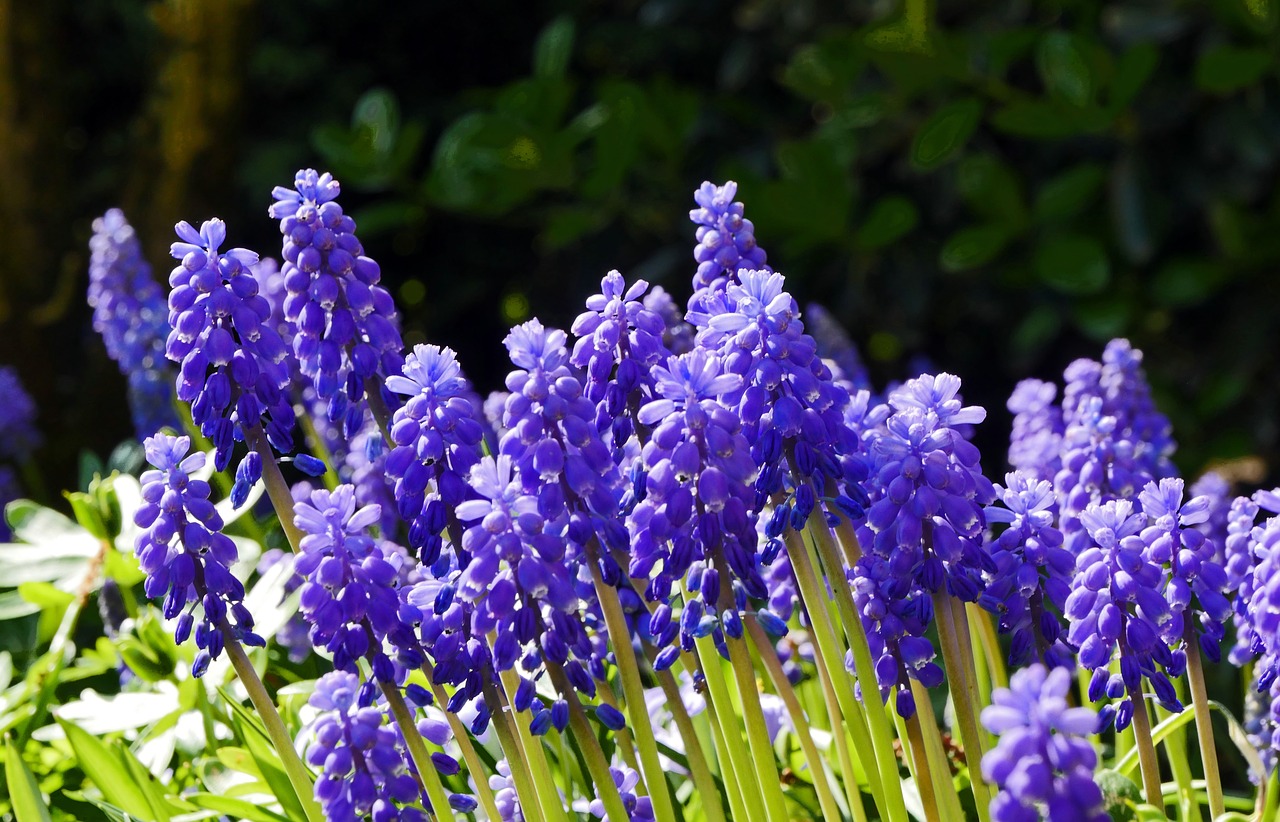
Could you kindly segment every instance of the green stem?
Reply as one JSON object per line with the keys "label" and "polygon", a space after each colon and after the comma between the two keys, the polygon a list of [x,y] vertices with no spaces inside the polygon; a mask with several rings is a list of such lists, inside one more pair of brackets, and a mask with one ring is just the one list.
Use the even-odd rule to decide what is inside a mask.
{"label": "green stem", "polygon": [[909,719],[905,720],[907,731],[907,739],[910,749],[910,760],[914,765],[914,775],[917,788],[921,798],[926,820],[940,819],[933,776],[920,726],[919,715],[915,714]]}
{"label": "green stem", "polygon": [[761,706],[758,688],[745,643],[742,638],[725,637],[742,707],[752,759],[763,797],[767,819],[784,819],[788,818],[774,753]]}
{"label": "green stem", "polygon": [[262,460],[263,479],[267,493],[276,512],[283,531],[290,546],[294,553],[300,553],[300,543],[303,535],[294,522],[293,511],[294,502],[288,485],[279,469],[274,452],[267,440],[259,423],[245,429],[246,443],[258,453]]}
{"label": "green stem", "polygon": [[500,816],[492,790],[488,784],[487,771],[479,757],[472,742],[468,731],[455,714],[447,710],[448,696],[441,685],[436,681],[430,661],[424,663],[422,670],[428,681],[435,701],[445,715],[455,741],[459,746],[461,753],[474,782],[480,803],[489,819],[498,819]]}
{"label": "green stem", "polygon": [[512,718],[506,711],[503,699],[499,696],[497,687],[490,677],[486,675],[483,684],[485,700],[491,711],[491,719],[510,770],[522,813],[531,822],[545,822],[531,775],[527,767],[526,759],[511,724]]}
{"label": "green stem", "polygon": [[1138,751],[1146,801],[1159,808],[1163,808],[1163,802],[1158,761],[1152,738],[1150,721],[1143,694],[1133,695],[1132,702],[1134,708],[1132,725],[1134,730],[1135,741]]}
{"label": "green stem", "polygon": [[224,621],[220,628],[223,634],[225,650],[239,679],[263,723],[267,733],[280,758],[289,780],[308,819],[312,822],[321,822],[323,815],[315,800],[313,783],[309,774],[298,755],[293,742],[270,696],[235,635]]}
{"label": "green stem", "polygon": [[[720,772],[722,781],[725,785],[730,808],[730,820],[751,820],[751,815],[748,809],[732,759],[729,755],[729,746],[723,731],[723,726],[714,704],[708,699],[705,714],[709,714],[709,726]],[[741,746],[741,737],[736,743]]]}
{"label": "green stem", "polygon": [[[1176,799],[1178,810],[1178,819],[1182,822],[1191,822],[1199,819],[1198,804],[1195,798],[1195,791],[1192,785],[1192,775],[1187,756],[1185,729],[1180,727],[1170,731],[1161,742],[1174,779],[1175,790],[1170,794]],[[1162,722],[1173,714],[1159,706],[1154,706],[1156,724]]]}
{"label": "green stem", "polygon": [[[511,709],[508,714],[527,761],[543,814],[549,822],[559,822],[566,819],[564,805],[547,762],[541,738],[535,738],[529,730],[530,716],[527,712],[517,712]],[[519,686],[518,674],[513,668],[500,673],[502,687],[499,695],[505,711]],[[497,634],[490,632],[491,645]]]}
{"label": "green stem", "polygon": [[[929,691],[913,679],[910,684],[917,711],[916,716],[922,728],[926,755],[929,761],[935,797],[946,810],[941,818],[959,820],[964,818],[959,799],[959,795],[953,787],[950,764],[942,745],[941,736]],[[972,763],[968,765],[972,771]]]}
{"label": "green stem", "polygon": [[1265,822],[1276,819],[1280,814],[1280,769],[1275,769],[1259,791],[1256,822]]}
{"label": "green stem", "polygon": [[980,822],[989,822],[990,793],[981,775],[982,739],[974,706],[976,695],[973,688],[974,673],[966,666],[959,635],[956,629],[956,615],[952,608],[952,597],[942,588],[933,594],[935,618],[955,712],[963,739],[971,781],[971,787]]}
{"label": "green stem", "polygon": [[[845,644],[839,641],[831,619],[828,592],[816,573],[818,562],[814,552],[817,540],[808,541],[793,529],[788,529],[785,539],[791,564],[818,643],[822,646],[821,654],[860,759],[877,808],[883,818],[899,822],[907,818],[904,801],[899,791],[889,789],[890,780],[898,773],[896,760],[893,756],[891,735],[880,699],[869,699],[865,710],[854,694],[851,679],[844,668]],[[858,629],[862,626],[855,609],[852,624],[842,612],[847,637],[861,636],[865,644],[865,635]],[[877,713],[884,722],[876,720],[874,733],[868,725],[868,715]],[[879,684],[871,679],[871,687],[862,692],[869,694],[879,694]],[[848,589],[847,583],[830,586],[837,592]],[[833,577],[838,583],[844,580],[843,572]],[[855,669],[859,668],[859,652],[855,651]],[[808,532],[827,529],[824,521],[819,529],[811,527]],[[888,757],[883,751],[888,743]]]}
{"label": "green stem", "polygon": [[585,759],[599,797],[603,803],[608,818],[622,820],[629,818],[618,789],[610,772],[610,766],[599,743],[575,691],[559,665],[548,661],[547,669],[558,692],[568,702],[570,713],[570,724],[573,729],[574,736]]}
{"label": "green stem", "polygon": [[1009,681],[1005,658],[1001,650],[991,615],[975,603],[966,603],[966,610],[968,614],[972,633],[976,633],[979,637],[992,679],[992,686],[998,688],[1008,688]]}
{"label": "green stem", "polygon": [[821,809],[825,818],[835,820],[841,817],[830,782],[831,777],[825,766],[825,761],[813,741],[806,715],[790,682],[785,675],[775,649],[769,638],[753,616],[747,616],[745,626],[774,687],[786,706],[802,750],[809,765]]}
{"label": "green stem", "polygon": [[1191,621],[1187,621],[1186,627],[1187,667],[1187,677],[1191,693],[1197,729],[1197,737],[1202,758],[1211,816],[1214,820],[1225,813],[1225,807],[1215,746],[1208,698],[1204,679],[1203,664]]}
{"label": "green stem", "polygon": [[707,822],[725,822],[722,806],[717,799],[718,792],[693,721],[685,706],[677,684],[669,671],[657,672],[657,677],[684,744],[685,751],[696,792],[700,797]]}
{"label": "green stem", "polygon": [[734,710],[733,701],[724,676],[720,657],[710,636],[695,640],[695,646],[707,686],[708,703],[714,703],[724,745],[723,752],[734,774],[749,819],[761,819],[760,813],[764,810],[764,798],[760,792],[761,786],[752,777],[752,763],[748,761],[749,742],[744,740]]}
{"label": "green stem", "polygon": [[642,775],[652,801],[655,820],[662,822],[675,819],[671,795],[661,764],[650,718],[647,711],[639,667],[633,648],[631,635],[617,590],[605,582],[600,567],[598,548],[593,541],[587,548],[593,582],[605,619],[607,631],[612,641],[624,693],[629,726],[639,751]]}
{"label": "green stem", "polygon": [[[857,679],[863,694],[879,695],[880,689],[863,624],[847,580],[845,560],[852,569],[861,552],[851,528],[841,531],[844,561],[839,553],[830,528],[821,512],[816,507],[809,519],[808,530],[814,535],[817,548],[832,586],[848,643],[853,654]],[[890,808],[890,814],[899,814],[898,818],[906,820],[905,805],[899,793],[889,789],[890,776],[898,773],[897,760],[893,748],[893,729],[883,700],[877,698],[864,701],[874,751]]]}
{"label": "green stem", "polygon": [[858,775],[857,765],[850,750],[848,726],[844,721],[841,711],[840,702],[820,645],[814,642],[813,649],[822,697],[830,720],[832,736],[836,746],[847,801],[855,819],[859,822],[865,822],[866,816]]}
{"label": "green stem", "polygon": [[379,681],[379,686],[405,741],[431,804],[432,815],[438,819],[446,819],[454,816],[433,761],[417,728],[413,715],[396,685]]}

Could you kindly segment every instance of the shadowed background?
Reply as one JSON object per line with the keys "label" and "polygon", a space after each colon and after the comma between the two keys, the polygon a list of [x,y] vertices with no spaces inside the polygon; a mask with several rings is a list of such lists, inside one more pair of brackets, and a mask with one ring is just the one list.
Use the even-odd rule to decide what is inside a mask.
{"label": "shadowed background", "polygon": [[801,304],[820,300],[849,328],[879,384],[906,376],[918,356],[965,379],[965,398],[992,411],[979,437],[989,475],[1002,474],[1009,419],[1003,403],[1019,377],[1056,379],[1075,356],[1098,357],[1107,338],[1126,334],[1142,349],[1160,406],[1174,421],[1180,467],[1191,477],[1212,461],[1231,460],[1248,480],[1274,479],[1278,453],[1275,266],[1280,254],[1280,208],[1274,192],[1280,137],[1275,10],[1263,0],[1180,3],[973,3],[649,2],[404,3],[68,0],[37,4],[0,0],[0,364],[15,364],[38,403],[45,444],[37,455],[49,488],[75,487],[81,451],[104,453],[132,435],[123,381],[92,329],[85,300],[90,222],[110,206],[124,207],[160,280],[166,278],[173,222],[226,218],[230,243],[278,257],[280,234],[266,214],[273,185],[289,184],[299,166],[334,172],[368,254],[378,260],[402,312],[406,341],[451,344],[481,391],[499,387],[507,368],[501,343],[506,328],[531,316],[566,327],[610,268],[664,285],[683,303],[693,269],[692,191],[703,180],[735,179],[759,240]]}

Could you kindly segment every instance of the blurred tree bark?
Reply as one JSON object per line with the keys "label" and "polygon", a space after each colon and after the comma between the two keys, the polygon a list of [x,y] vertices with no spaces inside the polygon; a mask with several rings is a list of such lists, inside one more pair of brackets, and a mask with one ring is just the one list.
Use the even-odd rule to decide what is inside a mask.
{"label": "blurred tree bark", "polygon": [[128,409],[102,408],[100,397],[124,394],[106,386],[117,379],[86,321],[87,229],[92,219],[110,205],[121,205],[135,226],[160,280],[165,279],[164,261],[175,221],[206,219],[218,203],[225,204],[237,160],[240,103],[250,43],[245,35],[252,0],[161,0],[149,8],[159,39],[141,109],[121,112],[113,118],[128,133],[130,161],[109,191],[92,191],[79,184],[96,170],[81,167],[83,127],[91,104],[102,105],[91,59],[86,61],[76,37],[93,37],[75,0],[39,3],[0,0],[0,363],[14,364],[41,411],[37,423],[47,436],[40,460],[53,488],[74,483],[78,450],[87,447],[103,453],[115,444],[94,439],[104,418],[128,418]]}

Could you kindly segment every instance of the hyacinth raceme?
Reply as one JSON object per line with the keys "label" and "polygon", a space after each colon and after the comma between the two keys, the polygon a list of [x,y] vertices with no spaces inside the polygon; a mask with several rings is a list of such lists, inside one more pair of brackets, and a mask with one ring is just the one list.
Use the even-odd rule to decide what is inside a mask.
{"label": "hyacinth raceme", "polygon": [[643,304],[645,308],[661,317],[664,323],[663,344],[670,354],[682,354],[692,350],[695,344],[695,329],[684,318],[684,312],[667,291],[660,286],[653,286],[644,297]]}
{"label": "hyacinth raceme", "polygon": [[[652,822],[655,818],[650,796],[636,794],[636,788],[639,783],[639,773],[621,762],[610,767],[610,775],[620,794],[630,822]],[[588,811],[593,817],[611,822],[618,822],[609,818],[602,800],[597,798],[590,801]]]}
{"label": "hyacinth raceme", "polygon": [[395,480],[394,494],[398,511],[409,525],[409,545],[420,550],[423,563],[429,565],[438,560],[443,543],[442,534],[457,506],[470,495],[465,479],[482,454],[483,427],[476,419],[477,410],[468,397],[467,385],[453,349],[418,344],[405,360],[402,373],[387,378],[387,390],[407,396],[404,405],[395,412],[390,433],[394,448],[386,458],[386,474]]}
{"label": "hyacinth raceme", "polygon": [[[163,612],[166,619],[177,619],[174,640],[181,645],[193,632],[198,649],[192,673],[199,677],[223,649],[227,631],[246,645],[263,645],[263,640],[253,633],[253,618],[243,604],[244,586],[228,569],[238,558],[233,540],[221,533],[223,522],[211,500],[209,483],[189,476],[205,466],[206,454],[199,452],[189,455],[190,438],[157,434],[143,443],[148,462],[155,468],[141,474],[143,504],[134,515],[134,523],[143,529],[134,548],[145,577],[144,590],[150,598],[164,597]],[[195,615],[197,604],[200,608],[198,623]]]}
{"label": "hyacinth raceme", "polygon": [[992,695],[993,704],[982,711],[981,719],[987,730],[1000,737],[996,746],[982,757],[982,774],[1000,789],[990,808],[992,822],[1105,822],[1110,819],[1101,790],[1093,779],[1098,756],[1088,738],[1094,731],[1098,719],[1089,708],[1070,708],[1067,698],[1073,679],[1066,668],[1047,669],[1037,663],[1012,675],[1009,688],[997,688]]}
{"label": "hyacinth raceme", "polygon": [[764,250],[757,245],[752,222],[744,217],[744,205],[734,201],[737,191],[737,182],[729,181],[720,186],[705,181],[693,195],[698,207],[690,211],[690,218],[697,226],[694,259],[699,264],[694,279],[694,290],[711,286],[720,278],[733,278],[740,270],[765,268],[767,256]]}
{"label": "hyacinth raceme", "polygon": [[378,522],[382,511],[374,504],[357,509],[352,485],[341,485],[332,492],[322,489],[313,491],[308,500],[294,505],[295,522],[304,535],[295,567],[297,573],[305,579],[300,596],[300,610],[311,626],[312,643],[332,653],[335,669],[355,672],[362,657],[370,659],[379,680],[397,679],[383,646],[385,641],[396,653],[396,662],[406,669],[416,669],[423,660],[413,630],[418,615],[411,609],[404,612],[394,584],[398,581],[398,567],[385,557],[381,544],[365,533],[368,527]]}
{"label": "hyacinth raceme", "polygon": [[[627,517],[631,538],[630,576],[649,579],[661,560],[660,572],[652,577],[646,595],[652,601],[666,602],[675,581],[690,573],[689,588],[702,597],[687,603],[679,624],[682,644],[691,649],[693,639],[716,630],[717,607],[728,608],[721,600],[719,580],[739,582],[745,594],[761,599],[768,595],[755,549],[757,540],[753,511],[755,494],[750,485],[756,473],[739,417],[717,401],[718,397],[740,391],[743,381],[739,374],[725,373],[719,356],[702,348],[669,360],[667,366],[655,368],[658,397],[641,407],[637,420],[653,430],[643,449],[644,495]],[[742,609],[735,592],[734,608]],[[741,629],[730,620],[729,630]],[[675,661],[669,653],[662,661]]]}
{"label": "hyacinth raceme", "polygon": [[178,426],[171,401],[172,379],[165,362],[165,343],[170,331],[166,301],[161,285],[153,279],[150,267],[145,260],[136,234],[120,209],[111,209],[94,221],[90,247],[88,302],[93,309],[93,327],[102,337],[108,353],[128,379],[130,403],[136,430],[141,438],[165,426]]}
{"label": "hyacinth raceme", "polygon": [[1169,421],[1155,407],[1141,367],[1142,355],[1125,340],[1116,338],[1107,345],[1101,363],[1086,359],[1077,360],[1064,371],[1065,385],[1062,404],[1063,432],[1060,447],[1060,467],[1053,479],[1060,506],[1060,524],[1071,552],[1078,554],[1088,543],[1080,523],[1080,514],[1090,503],[1133,498],[1147,482],[1175,475],[1169,458],[1174,448]]}
{"label": "hyacinth raceme", "polygon": [[867,473],[858,455],[860,443],[854,430],[844,424],[844,408],[849,402],[849,394],[833,382],[830,370],[816,355],[816,342],[804,332],[795,300],[785,290],[785,277],[769,271],[741,271],[739,283],[728,285],[723,298],[710,304],[705,324],[699,324],[698,344],[714,350],[722,357],[727,371],[743,376],[742,390],[724,394],[719,400],[738,413],[759,471],[756,487],[756,507],[786,488],[792,497],[793,523],[801,528],[820,497],[827,495],[827,483],[836,483],[842,492],[838,502],[852,516],[861,516],[866,499],[858,484]]}
{"label": "hyacinth raceme", "polygon": [[982,589],[982,574],[996,571],[981,542],[985,521],[982,506],[994,501],[994,487],[981,473],[979,452],[953,426],[978,423],[986,417],[984,408],[961,405],[957,398],[960,379],[946,373],[935,376],[927,374],[908,382],[890,395],[889,404],[893,411],[871,443],[873,502],[867,511],[866,525],[872,535],[866,546],[887,561],[904,586],[919,585],[932,594],[945,589],[964,601],[976,601]]}
{"label": "hyacinth raceme", "polygon": [[1254,634],[1252,616],[1250,611],[1255,579],[1254,569],[1257,558],[1254,553],[1254,527],[1261,508],[1252,498],[1240,496],[1232,502],[1228,517],[1227,534],[1224,544],[1225,563],[1224,567],[1228,580],[1228,589],[1232,594],[1232,618],[1236,633],[1236,641],[1229,654],[1230,661],[1237,665],[1243,665],[1255,658],[1262,648],[1261,639]]}
{"label": "hyacinth raceme", "polygon": [[1007,408],[1014,415],[1007,461],[1013,468],[1027,472],[1038,479],[1052,481],[1061,466],[1061,444],[1064,427],[1061,409],[1054,403],[1057,393],[1057,385],[1034,379],[1024,379],[1017,384],[1007,403]]}
{"label": "hyacinth raceme", "polygon": [[371,816],[374,820],[426,822],[428,816],[421,808],[430,804],[410,770],[397,729],[385,723],[384,710],[372,704],[372,691],[363,687],[355,674],[336,670],[320,678],[308,703],[321,712],[310,727],[311,741],[306,751],[306,759],[319,773],[314,792],[328,821],[351,822]]}
{"label": "hyacinth raceme", "polygon": [[848,575],[855,603],[866,632],[882,699],[895,692],[895,707],[900,716],[910,719],[917,709],[908,681],[913,678],[926,687],[935,687],[943,682],[943,670],[934,662],[936,652],[926,633],[933,614],[932,601],[928,593],[918,586],[907,585],[893,573],[888,561],[871,553],[860,558]]}
{"label": "hyacinth raceme", "polygon": [[586,303],[587,310],[576,319],[571,330],[578,338],[569,361],[586,372],[585,394],[597,407],[596,426],[601,432],[611,427],[615,444],[623,444],[633,432],[632,418],[641,401],[653,393],[652,367],[665,363],[670,354],[663,341],[667,327],[663,317],[651,310],[639,299],[648,289],[648,282],[639,280],[628,288],[618,271],[612,271],[601,280],[601,293],[590,297]]}
{"label": "hyacinth raceme", "polygon": [[342,422],[348,436],[361,426],[366,387],[371,377],[397,375],[403,364],[401,340],[393,298],[380,283],[381,269],[364,251],[355,233],[356,225],[335,200],[341,189],[331,174],[306,169],[297,171],[293,189],[278,186],[272,193],[276,201],[269,209],[270,216],[281,221],[284,263],[281,271],[289,294],[284,303],[284,317],[295,326],[294,351],[303,372],[312,380],[320,398],[328,403],[328,419]]}
{"label": "hyacinth raceme", "polygon": [[[1176,712],[1182,709],[1167,674],[1181,675],[1186,656],[1174,657],[1168,643],[1180,626],[1162,592],[1167,578],[1163,567],[1149,557],[1142,532],[1147,526],[1146,517],[1128,500],[1113,500],[1103,504],[1094,503],[1081,514],[1081,520],[1092,546],[1079,553],[1072,592],[1067,601],[1064,615],[1069,623],[1068,641],[1079,650],[1079,664],[1094,673],[1089,696],[1095,702],[1104,695],[1122,699],[1118,707],[1105,706],[1102,716],[1104,724],[1114,718],[1117,729],[1124,729],[1132,719],[1132,697],[1142,698],[1142,678],[1150,682],[1160,703]],[[1119,644],[1121,674],[1113,677],[1106,669]],[[1157,661],[1166,671],[1156,670]]]}
{"label": "hyacinth raceme", "polygon": [[1220,659],[1220,643],[1225,633],[1225,621],[1231,613],[1230,602],[1224,594],[1228,588],[1226,573],[1214,556],[1214,546],[1196,526],[1206,522],[1210,514],[1210,499],[1205,496],[1197,496],[1183,503],[1184,483],[1180,478],[1165,478],[1156,483],[1148,483],[1138,497],[1149,524],[1142,533],[1148,559],[1169,568],[1171,574],[1163,592],[1175,617],[1172,627],[1174,641],[1183,634],[1179,630],[1189,617],[1193,619],[1201,650],[1212,662]]}
{"label": "hyacinth raceme", "polygon": [[997,615],[999,631],[1011,635],[1010,661],[1021,666],[1034,657],[1053,667],[1074,666],[1073,653],[1063,640],[1062,627],[1057,615],[1065,606],[1075,568],[1075,558],[1063,546],[1063,535],[1054,525],[1053,494],[1051,482],[1036,479],[1029,471],[1015,471],[1006,475],[1006,487],[995,486],[996,494],[1003,506],[987,506],[985,513],[987,523],[1004,523],[1008,526],[987,546],[996,570],[989,575],[980,601],[984,608]]}
{"label": "hyacinth raceme", "polygon": [[0,396],[5,400],[0,406],[0,459],[10,459],[21,462],[26,460],[41,443],[41,437],[34,424],[36,405],[21,383],[16,369],[8,366],[0,366]]}
{"label": "hyacinth raceme", "polygon": [[294,411],[285,392],[289,384],[288,350],[270,321],[270,304],[261,294],[252,268],[259,261],[255,253],[238,247],[224,253],[219,250],[226,237],[225,223],[217,219],[204,222],[199,231],[184,221],[175,227],[181,242],[173,243],[170,254],[181,263],[170,273],[169,321],[173,329],[165,346],[170,360],[181,363],[177,386],[178,399],[191,403],[192,418],[214,445],[216,470],[225,470],[229,465],[235,440],[244,438],[246,430],[265,420],[265,436],[276,450],[287,453],[293,450]]}

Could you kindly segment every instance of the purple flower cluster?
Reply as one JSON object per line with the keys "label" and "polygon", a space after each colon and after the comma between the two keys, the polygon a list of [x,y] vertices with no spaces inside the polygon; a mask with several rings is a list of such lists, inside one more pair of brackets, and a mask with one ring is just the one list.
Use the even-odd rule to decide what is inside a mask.
{"label": "purple flower cluster", "polygon": [[336,822],[355,822],[370,816],[381,822],[427,822],[427,814],[421,809],[430,805],[409,768],[400,737],[395,728],[385,723],[385,712],[373,703],[374,690],[361,684],[356,674],[335,670],[321,677],[309,701],[320,713],[310,728],[312,739],[306,751],[307,761],[321,772],[315,786],[315,796],[322,806],[326,819]]}
{"label": "purple flower cluster", "polygon": [[93,327],[102,337],[108,353],[128,379],[130,403],[137,433],[142,438],[166,426],[177,426],[171,401],[172,389],[165,359],[165,341],[170,332],[167,305],[161,285],[153,279],[151,269],[145,260],[136,234],[120,209],[112,209],[94,221],[90,247],[88,302],[93,309]]}
{"label": "purple flower cluster", "polygon": [[1058,614],[1065,608],[1075,570],[1075,557],[1063,547],[1063,536],[1055,526],[1053,489],[1049,481],[1036,479],[1027,471],[1019,470],[1006,474],[1006,487],[996,486],[996,496],[1004,506],[987,506],[985,514],[988,523],[1004,523],[1008,526],[987,546],[996,570],[989,575],[981,601],[987,610],[997,615],[999,631],[1011,635],[1010,661],[1016,664],[1024,664],[1034,657],[1054,668],[1074,666],[1074,654],[1066,644]]}
{"label": "purple flower cluster", "polygon": [[332,492],[321,489],[313,491],[309,500],[295,505],[295,522],[304,533],[295,570],[305,579],[300,596],[300,609],[310,625],[312,644],[332,652],[335,669],[356,672],[359,660],[368,657],[380,682],[398,679],[383,646],[388,642],[396,654],[396,662],[409,671],[418,667],[423,659],[413,629],[418,617],[410,606],[402,606],[395,586],[399,569],[385,557],[380,544],[364,532],[379,519],[381,512],[376,504],[357,509],[351,485],[341,485]]}
{"label": "purple flower cluster", "polygon": [[177,384],[177,398],[191,404],[193,420],[216,447],[215,466],[221,472],[230,464],[234,440],[244,439],[246,430],[266,420],[265,433],[272,446],[285,454],[293,449],[294,412],[286,393],[289,383],[288,351],[270,321],[270,304],[261,294],[253,270],[258,255],[239,247],[220,253],[227,232],[224,222],[215,219],[205,222],[198,231],[184,221],[175,228],[182,241],[172,244],[171,255],[181,263],[170,273],[169,320],[172,330],[167,340],[166,355],[181,366]]}
{"label": "purple flower cluster", "polygon": [[430,565],[440,558],[444,530],[458,505],[470,495],[465,478],[481,457],[484,430],[476,417],[477,410],[467,396],[467,386],[453,350],[432,345],[417,345],[405,360],[402,374],[389,376],[387,390],[409,397],[395,413],[390,434],[394,448],[386,458],[386,474],[395,480],[394,494],[398,511],[409,525],[409,545],[420,550],[423,563]]}
{"label": "purple flower cluster", "polygon": [[270,216],[279,220],[283,241],[283,277],[289,294],[284,303],[284,317],[296,327],[293,348],[303,373],[311,379],[320,398],[328,403],[328,419],[342,422],[347,437],[359,429],[363,419],[365,390],[377,390],[370,381],[374,377],[398,374],[403,364],[401,341],[393,299],[380,283],[381,273],[378,264],[366,255],[355,233],[356,225],[336,201],[341,188],[331,174],[305,169],[297,171],[293,189],[278,186],[272,193],[276,201],[269,209]]}
{"label": "purple flower cluster", "polygon": [[1090,709],[1068,707],[1067,695],[1072,681],[1069,671],[1061,667],[1050,671],[1037,664],[1013,673],[1009,688],[997,689],[992,695],[993,704],[983,710],[981,719],[987,730],[999,736],[998,745],[982,757],[982,774],[1000,789],[990,808],[992,822],[1036,822],[1042,818],[1054,822],[1104,822],[1109,819],[1101,790],[1093,779],[1098,757],[1088,739],[1098,721]]}
{"label": "purple flower cluster", "polygon": [[[164,597],[163,614],[166,619],[177,619],[174,640],[181,645],[194,632],[198,652],[193,665],[193,674],[201,677],[212,659],[218,658],[228,638],[235,638],[247,645],[263,645],[263,640],[253,633],[253,618],[243,604],[244,586],[229,570],[238,557],[233,541],[221,532],[223,522],[211,500],[209,483],[189,476],[205,466],[205,454],[199,452],[189,455],[190,438],[157,434],[144,442],[147,460],[154,468],[141,475],[143,505],[134,514],[134,523],[143,529],[134,548],[145,576],[144,591],[152,598]],[[198,623],[194,612],[198,605],[200,610]]]}
{"label": "purple flower cluster", "polygon": [[23,386],[15,368],[0,365],[0,395],[5,400],[0,406],[0,459],[11,459],[20,462],[26,460],[41,443],[41,437],[34,425],[36,405]]}

